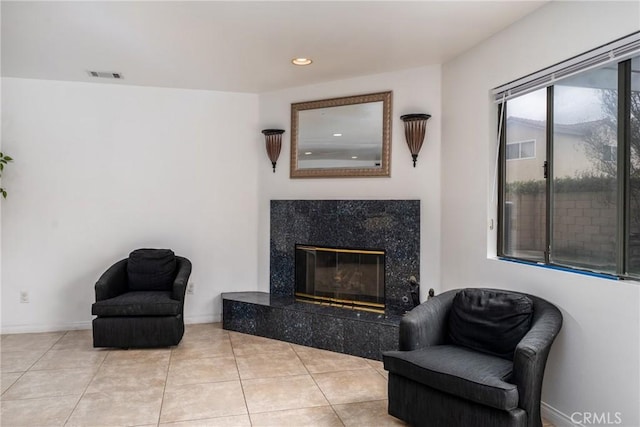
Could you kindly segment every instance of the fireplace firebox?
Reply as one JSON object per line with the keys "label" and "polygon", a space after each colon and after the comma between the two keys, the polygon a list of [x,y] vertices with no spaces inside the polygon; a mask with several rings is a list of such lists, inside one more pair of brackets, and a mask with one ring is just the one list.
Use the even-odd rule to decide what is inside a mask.
{"label": "fireplace firebox", "polygon": [[298,244],[295,248],[295,296],[299,301],[336,306],[353,309],[384,313],[385,307],[385,252],[381,250],[325,247]]}

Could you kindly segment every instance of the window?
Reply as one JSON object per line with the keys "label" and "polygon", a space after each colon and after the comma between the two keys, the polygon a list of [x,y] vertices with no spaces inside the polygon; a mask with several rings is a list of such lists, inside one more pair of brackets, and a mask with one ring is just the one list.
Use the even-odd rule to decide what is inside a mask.
{"label": "window", "polygon": [[505,198],[503,227],[505,231],[505,239],[503,247],[504,255],[538,261],[544,261],[546,216],[546,199],[545,186],[540,184],[543,177],[544,158],[546,154],[546,88],[514,99],[508,102],[506,110],[506,147],[505,156],[508,161],[510,147],[518,147],[518,159],[522,153],[521,146],[529,142],[540,141],[541,152],[537,159],[524,162],[506,162],[503,177]]}
{"label": "window", "polygon": [[[499,104],[500,132],[498,255],[503,257],[606,274],[623,278],[640,278],[640,77],[640,57],[637,47],[633,54],[611,61],[604,55],[600,65],[590,64],[581,71],[559,78],[564,71],[556,65],[546,84],[530,85],[519,94],[503,90]],[[538,74],[536,80],[541,81],[547,78]],[[520,163],[511,160],[529,159]],[[640,36],[635,34],[636,46]]]}
{"label": "window", "polygon": [[618,101],[617,80],[618,76],[617,67],[606,66],[582,73],[557,83],[553,88],[553,139],[551,183],[552,211],[552,226],[549,258],[551,263],[581,267],[601,272],[616,273],[617,225],[617,161],[603,162],[602,154],[604,148],[617,144],[617,113]]}
{"label": "window", "polygon": [[526,140],[528,141],[511,142],[507,142],[506,149],[506,160],[525,159],[531,159],[535,158],[535,140]]}
{"label": "window", "polygon": [[636,77],[631,79],[629,97],[625,102],[627,111],[624,118],[628,121],[628,138],[623,150],[626,161],[626,165],[629,169],[629,174],[627,181],[628,194],[626,196],[628,214],[625,220],[627,240],[623,249],[626,251],[626,272],[635,277],[640,277],[640,81],[636,76],[640,76],[640,58],[636,57],[631,62],[631,73]]}
{"label": "window", "polygon": [[602,155],[602,159],[603,161],[612,162],[617,161],[617,146],[611,145],[605,145],[604,147],[603,145]]}

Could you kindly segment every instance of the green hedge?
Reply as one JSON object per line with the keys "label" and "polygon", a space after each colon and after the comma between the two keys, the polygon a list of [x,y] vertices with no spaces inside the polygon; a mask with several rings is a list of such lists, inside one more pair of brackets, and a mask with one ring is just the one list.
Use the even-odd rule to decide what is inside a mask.
{"label": "green hedge", "polygon": [[[582,192],[609,192],[616,189],[617,183],[615,179],[608,177],[587,176],[579,178],[558,178],[554,180],[554,191],[557,193]],[[535,194],[544,193],[546,184],[544,180],[531,180],[527,181],[518,181],[506,184],[506,189],[507,193],[514,194]],[[633,185],[635,183],[640,185],[640,178],[632,178],[632,186],[639,189],[640,187]]]}

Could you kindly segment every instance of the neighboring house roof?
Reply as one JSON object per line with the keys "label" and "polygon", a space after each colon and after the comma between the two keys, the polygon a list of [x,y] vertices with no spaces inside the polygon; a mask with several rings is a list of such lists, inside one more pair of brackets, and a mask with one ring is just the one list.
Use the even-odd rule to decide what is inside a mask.
{"label": "neighboring house roof", "polygon": [[[583,136],[584,135],[595,127],[606,124],[606,119],[597,120],[572,124],[554,124],[554,132],[563,134]],[[507,118],[507,125],[519,125],[537,129],[546,129],[546,121],[529,119],[512,116]]]}

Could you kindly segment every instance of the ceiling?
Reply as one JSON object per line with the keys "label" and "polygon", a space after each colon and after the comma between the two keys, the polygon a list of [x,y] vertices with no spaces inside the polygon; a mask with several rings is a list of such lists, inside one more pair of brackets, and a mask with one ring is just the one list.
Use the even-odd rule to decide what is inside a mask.
{"label": "ceiling", "polygon": [[[40,2],[3,0],[1,4],[1,72],[3,77],[10,77],[123,84],[257,93],[322,82],[446,62],[543,5],[546,1],[300,1],[278,2],[273,1],[119,2],[52,1]],[[123,81],[89,77],[88,70],[122,73]],[[290,61],[293,57],[312,57],[313,64],[305,67],[293,66]]]}

